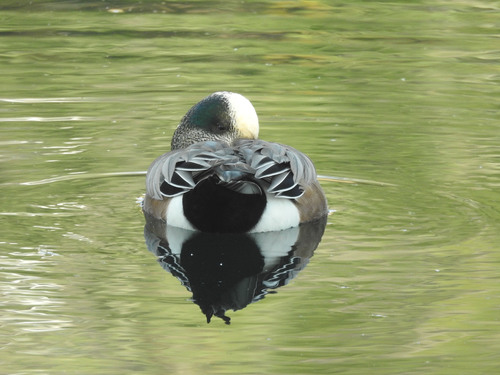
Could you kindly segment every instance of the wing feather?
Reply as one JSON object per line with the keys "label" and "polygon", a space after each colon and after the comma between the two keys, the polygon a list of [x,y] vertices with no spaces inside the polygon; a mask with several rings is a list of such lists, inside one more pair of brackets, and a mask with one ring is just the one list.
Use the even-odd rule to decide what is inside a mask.
{"label": "wing feather", "polygon": [[[182,194],[194,188],[199,181],[210,175],[217,175],[225,185],[238,191],[250,193],[259,191],[258,185],[270,194],[287,199],[296,199],[300,197],[308,186],[316,181],[316,170],[308,157],[290,146],[259,140],[238,140],[231,146],[223,142],[215,141],[200,142],[183,149],[172,151],[161,156],[154,161],[148,171],[146,180],[147,186],[147,194],[157,200]],[[245,187],[244,176],[250,176],[253,181],[250,186]]]}

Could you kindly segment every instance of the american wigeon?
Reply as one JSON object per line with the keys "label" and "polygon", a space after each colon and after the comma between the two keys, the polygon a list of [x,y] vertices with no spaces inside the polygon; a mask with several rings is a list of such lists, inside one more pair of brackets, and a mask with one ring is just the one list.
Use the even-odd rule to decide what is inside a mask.
{"label": "american wigeon", "polygon": [[186,229],[218,233],[263,232],[281,230],[324,218],[328,213],[326,197],[318,182],[314,165],[306,155],[289,146],[257,139],[259,128],[258,118],[252,103],[240,94],[228,92],[215,92],[192,107],[182,119],[174,133],[171,144],[171,151],[157,158],[148,169],[146,180],[146,194],[143,204],[145,214],[166,221],[169,225]]}

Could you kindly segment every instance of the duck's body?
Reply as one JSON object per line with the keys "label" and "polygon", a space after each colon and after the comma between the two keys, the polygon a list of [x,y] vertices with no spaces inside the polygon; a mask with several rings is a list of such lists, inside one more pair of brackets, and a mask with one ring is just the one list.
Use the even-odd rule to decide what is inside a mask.
{"label": "duck's body", "polygon": [[146,192],[143,208],[145,213],[159,219],[166,220],[167,224],[187,229],[218,233],[259,232],[281,230],[319,219],[327,214],[326,198],[317,180],[315,168],[307,156],[289,146],[258,140],[258,121],[254,108],[248,100],[239,94],[218,91],[204,99],[189,110],[174,133],[172,141],[172,151],[161,156],[152,163],[147,173]]}

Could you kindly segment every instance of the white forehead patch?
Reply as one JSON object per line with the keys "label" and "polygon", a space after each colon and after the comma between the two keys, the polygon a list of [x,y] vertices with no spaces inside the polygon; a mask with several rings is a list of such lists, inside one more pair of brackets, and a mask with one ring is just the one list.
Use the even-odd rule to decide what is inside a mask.
{"label": "white forehead patch", "polygon": [[257,139],[259,131],[259,123],[257,114],[253,106],[249,100],[240,94],[229,92],[224,92],[223,94],[228,100],[229,106],[235,121],[235,126],[239,131],[242,138]]}

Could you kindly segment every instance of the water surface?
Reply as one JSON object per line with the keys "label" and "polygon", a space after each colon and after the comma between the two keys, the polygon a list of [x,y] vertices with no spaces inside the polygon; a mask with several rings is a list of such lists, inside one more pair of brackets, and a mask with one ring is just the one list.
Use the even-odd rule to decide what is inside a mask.
{"label": "water surface", "polygon": [[[493,2],[354,2],[320,1],[182,2],[124,1],[118,4],[105,2],[3,1],[0,7],[0,133],[1,189],[0,288],[2,295],[0,363],[5,374],[105,374],[128,373],[161,374],[492,374],[498,369],[500,289],[498,281],[499,256],[500,189],[498,6]],[[136,200],[144,191],[144,172],[153,159],[169,149],[170,137],[182,115],[199,99],[217,90],[233,90],[251,99],[260,117],[262,139],[290,144],[311,156],[320,175],[336,177],[322,182],[331,210],[323,239],[306,267],[286,286],[241,310],[231,313],[231,326],[218,319],[208,323],[184,286],[161,267],[143,242],[144,219]]]}

